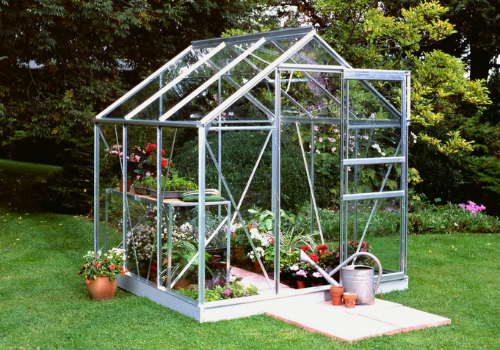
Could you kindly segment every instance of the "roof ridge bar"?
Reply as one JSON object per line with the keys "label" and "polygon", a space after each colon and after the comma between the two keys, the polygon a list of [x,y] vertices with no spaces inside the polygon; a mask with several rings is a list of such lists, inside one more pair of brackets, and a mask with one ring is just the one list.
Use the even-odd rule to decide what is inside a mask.
{"label": "roof ridge bar", "polygon": [[302,38],[290,48],[283,55],[279,57],[272,63],[244,85],[241,89],[237,91],[222,103],[213,110],[201,120],[201,124],[206,125],[215,117],[221,113],[238,99],[244,95],[275,69],[275,68],[288,59],[301,48],[309,42],[316,35],[315,31],[310,31],[307,35]]}
{"label": "roof ridge bar", "polygon": [[192,49],[191,45],[184,50],[165,64],[144,80],[126,93],[96,116],[96,119],[100,119],[118,107],[129,98],[135,94],[139,90],[149,83],[162,73],[166,69],[170,66],[177,62],[180,58],[188,54]]}
{"label": "roof ridge bar", "polygon": [[210,52],[210,53],[203,57],[187,70],[178,76],[141,104],[123,118],[127,120],[133,118],[136,114],[140,112],[144,109],[155,100],[173,87],[179,82],[187,76],[197,69],[209,59],[222,50],[226,46],[223,42],[218,47]]}
{"label": "roof ridge bar", "polygon": [[160,121],[164,121],[174,114],[188,103],[206,88],[216,81],[220,77],[225,73],[233,68],[247,57],[250,53],[254,51],[263,44],[266,40],[265,38],[261,38],[243,53],[237,57],[230,63],[220,70],[209,79],[196,89],[187,96],[185,97],[174,106],[172,107],[164,114],[159,118]]}
{"label": "roof ridge bar", "polygon": [[302,35],[306,35],[313,31],[315,32],[314,28],[310,26],[306,27],[301,27],[271,31],[247,34],[235,36],[216,38],[203,40],[193,41],[192,40],[191,44],[194,48],[215,46],[221,42],[232,43],[230,44],[252,41],[262,38],[266,38],[268,40],[272,40],[277,38],[281,38],[296,37]]}

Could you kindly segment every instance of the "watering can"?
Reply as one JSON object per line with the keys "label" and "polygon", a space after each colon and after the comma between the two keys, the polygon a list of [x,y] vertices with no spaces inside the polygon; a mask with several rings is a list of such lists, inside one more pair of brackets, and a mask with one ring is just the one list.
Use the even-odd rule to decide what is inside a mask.
{"label": "watering can", "polygon": [[[345,292],[353,292],[357,293],[357,297],[356,304],[361,305],[367,305],[374,304],[375,300],[374,296],[380,284],[382,276],[382,267],[378,259],[372,254],[364,252],[355,253],[328,274],[327,272],[322,269],[301,250],[299,253],[299,257],[300,261],[309,263],[311,265],[333,286],[339,286],[340,284],[330,277],[342,268],[342,281]],[[371,258],[377,263],[378,269],[378,279],[375,287],[373,288],[374,271],[373,267],[361,265],[354,265],[344,268],[343,267],[357,257],[363,255],[365,255]]]}

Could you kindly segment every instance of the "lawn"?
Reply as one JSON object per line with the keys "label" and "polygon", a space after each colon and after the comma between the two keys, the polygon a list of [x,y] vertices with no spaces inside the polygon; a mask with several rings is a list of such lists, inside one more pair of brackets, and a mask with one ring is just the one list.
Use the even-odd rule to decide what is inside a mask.
{"label": "lawn", "polygon": [[25,208],[31,208],[36,207],[40,209],[40,197],[45,195],[45,186],[48,178],[61,170],[61,167],[48,165],[26,163],[0,159],[0,194],[0,206],[13,210],[17,210],[21,211]]}
{"label": "lawn", "polygon": [[18,212],[0,208],[0,349],[190,349],[245,349],[249,347],[260,349],[311,349],[318,348],[341,349],[498,349],[498,331],[500,327],[500,272],[496,258],[500,247],[499,236],[490,234],[478,235],[457,234],[453,235],[421,235],[409,237],[409,263],[410,290],[386,294],[382,298],[452,319],[452,325],[365,340],[350,345],[318,334],[313,334],[263,315],[243,319],[201,324],[155,303],[120,290],[114,300],[99,302],[89,300],[82,276],[77,275],[83,254],[92,247],[93,224],[86,217]]}
{"label": "lawn", "polygon": [[[317,334],[313,334],[263,315],[243,319],[202,324],[143,298],[119,290],[115,299],[101,302],[90,301],[82,276],[77,275],[84,253],[93,248],[93,224],[88,217],[37,213],[29,210],[32,193],[42,186],[47,177],[58,171],[58,167],[35,165],[0,160],[0,189],[4,195],[0,199],[0,349],[246,349],[250,347],[258,349],[313,349],[317,348],[342,349],[500,349],[497,341],[500,324],[500,270],[497,257],[500,246],[499,234],[468,234],[412,235],[408,237],[408,271],[410,286],[409,291],[395,292],[379,297],[452,319],[451,325],[372,339],[348,344]],[[390,237],[371,237],[369,243],[374,246],[399,244]]]}

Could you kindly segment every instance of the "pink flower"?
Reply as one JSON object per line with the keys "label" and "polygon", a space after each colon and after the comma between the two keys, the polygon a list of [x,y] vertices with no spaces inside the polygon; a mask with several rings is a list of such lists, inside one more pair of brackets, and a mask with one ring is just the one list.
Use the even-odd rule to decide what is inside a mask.
{"label": "pink flower", "polygon": [[109,270],[114,270],[116,266],[114,265],[116,264],[110,264],[109,268],[111,269]]}
{"label": "pink flower", "polygon": [[231,294],[231,290],[229,289],[225,289],[224,291],[224,295],[225,294],[229,296]]}

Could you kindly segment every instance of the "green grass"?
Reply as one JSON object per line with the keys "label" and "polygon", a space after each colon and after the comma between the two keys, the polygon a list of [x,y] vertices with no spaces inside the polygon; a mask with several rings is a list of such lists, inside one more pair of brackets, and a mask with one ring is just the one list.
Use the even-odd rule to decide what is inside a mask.
{"label": "green grass", "polygon": [[497,337],[500,326],[500,276],[497,259],[500,243],[498,235],[425,235],[409,237],[409,261],[410,290],[387,294],[382,298],[452,319],[452,325],[370,339],[351,344],[343,343],[318,334],[313,334],[266,316],[256,316],[243,319],[202,324],[143,298],[119,290],[113,300],[99,302],[90,300],[82,276],[77,275],[83,254],[92,247],[93,224],[83,217],[29,213],[0,209],[0,349],[246,349],[250,347],[258,349],[313,349],[317,348],[340,349],[498,349]]}

